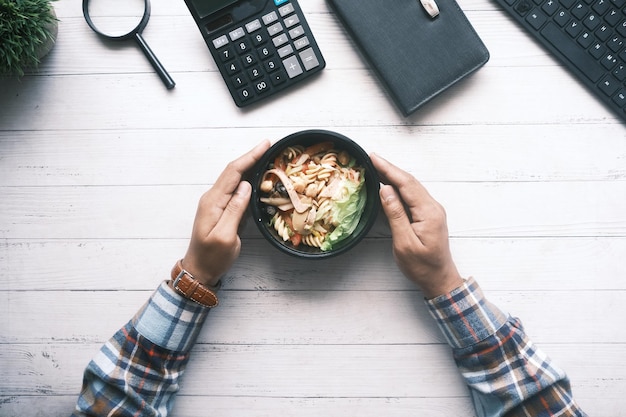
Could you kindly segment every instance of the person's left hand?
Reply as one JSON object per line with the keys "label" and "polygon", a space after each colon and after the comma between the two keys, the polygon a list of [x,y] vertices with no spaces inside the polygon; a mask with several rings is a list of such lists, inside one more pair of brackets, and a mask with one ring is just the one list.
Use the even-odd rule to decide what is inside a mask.
{"label": "person's left hand", "polygon": [[194,222],[190,243],[183,261],[183,267],[193,275],[200,282],[210,287],[215,286],[221,277],[232,265],[240,253],[241,241],[237,233],[239,225],[249,203],[251,192],[251,185],[246,181],[242,181],[242,177],[245,172],[252,168],[270,146],[270,142],[266,140],[239,158],[229,163],[211,189],[206,192],[200,199]]}

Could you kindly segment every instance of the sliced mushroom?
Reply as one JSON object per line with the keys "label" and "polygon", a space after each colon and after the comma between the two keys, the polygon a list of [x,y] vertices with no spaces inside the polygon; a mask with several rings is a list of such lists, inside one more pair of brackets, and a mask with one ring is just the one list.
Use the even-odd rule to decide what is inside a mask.
{"label": "sliced mushroom", "polygon": [[295,190],[291,181],[283,171],[278,169],[272,169],[267,172],[272,173],[276,175],[284,186],[296,212],[301,213],[305,212],[309,208],[311,207],[311,203],[305,203],[301,200],[299,196]]}

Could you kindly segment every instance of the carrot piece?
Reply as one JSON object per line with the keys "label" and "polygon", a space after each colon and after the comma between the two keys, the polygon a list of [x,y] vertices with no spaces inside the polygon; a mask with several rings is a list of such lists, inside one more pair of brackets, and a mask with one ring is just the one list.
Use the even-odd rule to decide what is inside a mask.
{"label": "carrot piece", "polygon": [[292,243],[295,247],[298,247],[300,244],[302,240],[302,235],[298,233],[296,233],[290,237],[290,239]]}

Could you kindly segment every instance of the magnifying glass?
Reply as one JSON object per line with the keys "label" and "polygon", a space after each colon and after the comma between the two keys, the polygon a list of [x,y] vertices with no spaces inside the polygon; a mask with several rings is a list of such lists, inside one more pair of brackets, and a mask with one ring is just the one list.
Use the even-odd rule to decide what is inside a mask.
{"label": "magnifying glass", "polygon": [[170,89],[174,87],[175,83],[142,37],[142,33],[148,22],[150,15],[150,5],[149,0],[83,0],[83,14],[87,23],[94,32],[103,38],[116,41],[122,41],[133,39],[137,42],[166,87]]}

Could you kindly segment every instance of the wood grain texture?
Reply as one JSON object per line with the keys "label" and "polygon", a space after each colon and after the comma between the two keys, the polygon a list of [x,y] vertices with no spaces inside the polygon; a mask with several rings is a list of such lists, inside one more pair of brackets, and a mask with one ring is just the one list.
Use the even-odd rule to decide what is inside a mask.
{"label": "wood grain texture", "polygon": [[[276,140],[298,130],[317,128],[335,130],[356,140],[367,152],[376,152],[416,176],[447,209],[453,256],[463,276],[476,276],[487,296],[505,311],[521,318],[531,338],[568,372],[576,399],[591,416],[622,417],[626,415],[626,338],[621,330],[626,312],[626,129],[618,119],[597,101],[490,0],[458,1],[491,53],[489,62],[475,74],[436,98],[408,119],[400,116],[324,0],[300,0],[328,65],[320,76],[262,104],[243,110],[235,107],[183,1],[152,0],[152,18],[143,35],[178,85],[167,92],[136,45],[102,43],[87,27],[78,1],[60,0],[53,4],[61,21],[57,44],[39,68],[21,79],[0,78],[0,371],[0,415],[4,417],[67,416],[73,408],[86,364],[108,337],[130,319],[185,251],[198,199],[213,183],[226,164],[264,139]],[[393,261],[389,228],[382,214],[367,238],[348,255],[312,264],[280,254],[266,243],[250,220],[241,228],[242,254],[223,280],[222,307],[212,312],[198,340],[174,410],[174,416],[299,416],[474,416],[473,408],[443,338],[425,310],[420,292],[401,275]]]}

